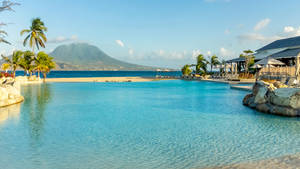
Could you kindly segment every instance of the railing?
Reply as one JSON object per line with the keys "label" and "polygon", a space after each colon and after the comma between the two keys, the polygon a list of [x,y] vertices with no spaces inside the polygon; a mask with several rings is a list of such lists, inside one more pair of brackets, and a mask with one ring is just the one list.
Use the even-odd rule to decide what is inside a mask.
{"label": "railing", "polygon": [[259,78],[262,79],[278,79],[290,77],[295,77],[295,74],[296,70],[294,66],[288,66],[284,67],[266,67],[262,68],[259,72]]}

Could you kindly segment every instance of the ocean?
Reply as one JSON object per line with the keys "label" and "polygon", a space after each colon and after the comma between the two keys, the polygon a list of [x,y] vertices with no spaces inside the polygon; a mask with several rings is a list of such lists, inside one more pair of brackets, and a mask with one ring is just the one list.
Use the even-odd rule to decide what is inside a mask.
{"label": "ocean", "polygon": [[[160,72],[158,71],[51,71],[47,76],[47,78],[70,78],[89,77],[146,77],[165,76],[181,76],[181,72],[179,71]],[[16,74],[16,76],[23,76],[25,72],[21,71],[17,71]]]}

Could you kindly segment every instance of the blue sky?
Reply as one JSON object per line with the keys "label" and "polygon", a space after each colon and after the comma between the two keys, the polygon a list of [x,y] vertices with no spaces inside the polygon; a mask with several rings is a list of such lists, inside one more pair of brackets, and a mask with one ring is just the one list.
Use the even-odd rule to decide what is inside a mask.
{"label": "blue sky", "polygon": [[47,33],[48,40],[46,51],[51,52],[57,45],[76,42],[86,42],[97,46],[112,57],[125,61],[146,65],[178,68],[187,63],[195,62],[195,58],[200,52],[206,56],[216,54],[221,59],[229,59],[237,56],[245,49],[255,50],[271,41],[282,38],[300,35],[299,8],[300,0],[74,0],[45,0],[41,1],[35,0],[19,1],[21,5],[14,8],[16,12],[0,12],[0,22],[12,23],[1,28],[9,33],[8,39],[13,45],[0,44],[0,53],[8,54],[17,49],[27,49],[21,46],[23,38],[18,33],[23,29],[29,27],[31,19],[35,17],[40,17],[49,29]]}

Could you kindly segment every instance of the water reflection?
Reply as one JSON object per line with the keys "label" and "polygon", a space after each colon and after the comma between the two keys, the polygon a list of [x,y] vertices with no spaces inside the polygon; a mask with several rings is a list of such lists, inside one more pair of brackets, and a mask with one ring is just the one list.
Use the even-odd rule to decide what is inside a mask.
{"label": "water reflection", "polygon": [[21,104],[14,104],[16,105],[12,105],[7,107],[0,108],[0,125],[5,124],[6,121],[11,120],[15,120],[13,121],[18,122],[19,120],[20,114]]}
{"label": "water reflection", "polygon": [[43,133],[44,129],[46,110],[47,104],[50,102],[51,98],[51,84],[42,84],[38,85],[32,85],[24,86],[22,91],[25,98],[24,105],[23,104],[24,109],[21,109],[24,111],[24,115],[28,122],[28,126],[30,135],[33,141],[37,141],[38,142]]}

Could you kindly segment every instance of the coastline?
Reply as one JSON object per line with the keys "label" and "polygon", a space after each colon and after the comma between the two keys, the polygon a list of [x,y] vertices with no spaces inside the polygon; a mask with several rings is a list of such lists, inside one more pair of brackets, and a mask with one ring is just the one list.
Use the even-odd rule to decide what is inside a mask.
{"label": "coastline", "polygon": [[88,78],[48,78],[47,77],[46,82],[146,82],[150,81],[167,80],[175,80],[175,78],[164,78],[146,77],[90,77]]}

